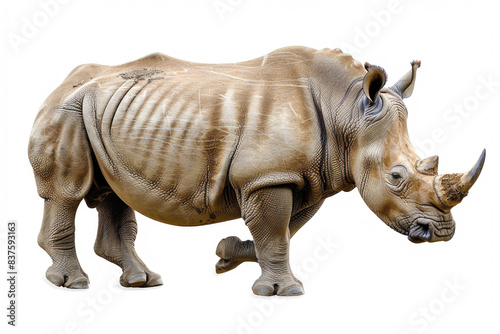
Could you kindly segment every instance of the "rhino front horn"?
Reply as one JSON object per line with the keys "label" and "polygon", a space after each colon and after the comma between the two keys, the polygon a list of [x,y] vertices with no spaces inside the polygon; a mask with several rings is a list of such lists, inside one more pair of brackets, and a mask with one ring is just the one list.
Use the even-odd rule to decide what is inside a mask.
{"label": "rhino front horn", "polygon": [[474,184],[481,173],[485,160],[486,150],[483,150],[482,154],[472,169],[467,174],[447,174],[436,176],[434,186],[437,194],[442,203],[446,206],[450,208],[460,203]]}

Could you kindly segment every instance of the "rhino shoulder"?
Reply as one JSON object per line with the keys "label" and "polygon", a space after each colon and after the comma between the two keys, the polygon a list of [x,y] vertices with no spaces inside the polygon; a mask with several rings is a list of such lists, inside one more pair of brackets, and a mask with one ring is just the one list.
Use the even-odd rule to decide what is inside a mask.
{"label": "rhino shoulder", "polygon": [[288,46],[286,47],[280,48],[269,53],[263,58],[269,57],[283,60],[294,61],[292,60],[305,61],[310,60],[314,58],[314,55],[317,50],[312,48],[301,46]]}
{"label": "rhino shoulder", "polygon": [[134,68],[145,67],[149,68],[150,67],[161,67],[167,63],[173,60],[181,61],[177,59],[164,54],[159,52],[155,52],[147,55],[138,59],[124,63],[123,64],[114,66],[116,69],[123,70]]}
{"label": "rhino shoulder", "polygon": [[339,48],[332,49],[327,48],[318,50],[315,53],[315,58],[321,62],[319,63],[330,62],[334,62],[342,66],[338,68],[345,68],[355,72],[361,73],[359,74],[362,75],[366,72],[362,63],[352,57],[349,53],[345,53]]}

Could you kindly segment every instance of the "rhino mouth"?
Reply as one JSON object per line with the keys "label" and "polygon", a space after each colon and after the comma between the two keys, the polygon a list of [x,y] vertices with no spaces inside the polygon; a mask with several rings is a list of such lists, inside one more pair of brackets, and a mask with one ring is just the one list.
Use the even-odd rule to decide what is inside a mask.
{"label": "rhino mouth", "polygon": [[438,221],[426,218],[417,218],[410,226],[408,234],[408,238],[411,242],[416,243],[429,242],[444,241],[448,241],[453,237],[455,229],[455,223],[453,219],[446,221]]}

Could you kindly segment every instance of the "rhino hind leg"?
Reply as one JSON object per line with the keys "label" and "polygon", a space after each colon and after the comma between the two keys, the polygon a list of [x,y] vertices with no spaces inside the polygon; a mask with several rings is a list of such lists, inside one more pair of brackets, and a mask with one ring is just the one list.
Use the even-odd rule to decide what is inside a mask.
{"label": "rhino hind leg", "polygon": [[[257,258],[255,252],[255,246],[252,240],[241,241],[237,236],[231,236],[221,240],[217,246],[216,251],[216,255],[220,257],[220,258],[216,264],[216,273],[220,274],[232,270],[244,262],[257,262]],[[320,202],[303,210],[292,216],[289,224],[290,238],[292,238],[295,234],[305,223],[311,219],[318,210],[324,201],[322,199]]]}
{"label": "rhino hind leg", "polygon": [[76,212],[79,202],[77,201],[65,201],[49,199],[45,201],[44,210],[44,216],[41,230],[38,237],[38,243],[49,255],[54,263],[46,270],[46,278],[55,285],[75,289],[84,289],[88,288],[89,282],[88,276],[82,269],[78,260],[75,247],[74,222]]}
{"label": "rhino hind leg", "polygon": [[39,195],[44,199],[44,211],[42,225],[38,238],[39,245],[49,254],[53,263],[46,272],[47,279],[55,285],[78,289],[88,288],[89,281],[87,275],[80,266],[75,247],[75,216],[79,204],[91,187],[93,176],[92,163],[90,149],[81,118],[81,114],[74,112],[67,112],[62,108],[56,111],[52,108],[46,107],[42,111],[36,121],[30,138],[28,154],[32,165]]}
{"label": "rhino hind leg", "polygon": [[244,262],[257,262],[254,243],[252,240],[241,241],[237,236],[231,236],[221,240],[217,246],[216,251],[216,255],[220,257],[220,258],[216,264],[216,273],[220,274],[232,270]]}
{"label": "rhino hind leg", "polygon": [[292,190],[286,187],[273,187],[261,189],[250,194],[242,207],[242,211],[245,222],[253,237],[257,259],[262,271],[260,278],[256,280],[252,288],[253,292],[258,295],[269,296],[273,295],[286,296],[300,295],[304,293],[302,283],[293,276],[289,263],[289,246],[290,236],[289,225],[293,203]]}
{"label": "rhino hind leg", "polygon": [[[121,267],[123,271],[123,273],[120,279],[120,284],[125,287],[149,287],[162,285],[162,281],[160,276],[150,270],[138,256],[135,249],[135,242],[137,231],[137,225],[134,210],[127,205],[113,192],[95,203],[98,213],[99,224],[97,236],[94,247],[96,254],[113,263]],[[87,200],[88,203],[93,201]]]}

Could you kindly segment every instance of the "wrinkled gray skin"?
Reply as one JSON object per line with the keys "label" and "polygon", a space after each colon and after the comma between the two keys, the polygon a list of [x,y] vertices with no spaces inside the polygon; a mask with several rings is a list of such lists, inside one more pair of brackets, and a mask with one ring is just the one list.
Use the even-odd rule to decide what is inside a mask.
{"label": "wrinkled gray skin", "polygon": [[437,157],[419,159],[409,141],[406,127],[407,111],[402,99],[412,94],[419,62],[412,62],[412,70],[392,87],[384,88],[386,73],[381,67],[361,64],[339,50],[317,50],[301,47],[287,47],[251,61],[233,64],[198,64],[156,54],[119,66],[85,65],[77,67],[43,104],[33,127],[29,145],[29,156],[34,172],[39,194],[45,201],[43,222],[38,241],[54,261],[45,274],[53,284],[70,288],[87,288],[89,281],[78,261],[74,243],[75,213],[82,199],[100,214],[95,250],[98,255],[120,266],[124,270],[120,281],[123,286],[153,286],[162,284],[160,276],[148,269],[135,252],[134,245],[137,229],[134,210],[158,221],[181,226],[204,225],[242,217],[250,230],[254,241],[242,241],[235,237],[224,238],[217,247],[217,273],[228,271],[245,261],[257,261],[263,272],[252,288],[257,295],[298,295],[303,293],[302,283],[292,275],[289,264],[289,240],[315,213],[327,197],[357,187],[368,206],[388,225],[414,242],[450,240],[456,227],[449,210],[461,201],[477,178],[484,162],[484,153],[471,171],[465,174],[437,175]]}

